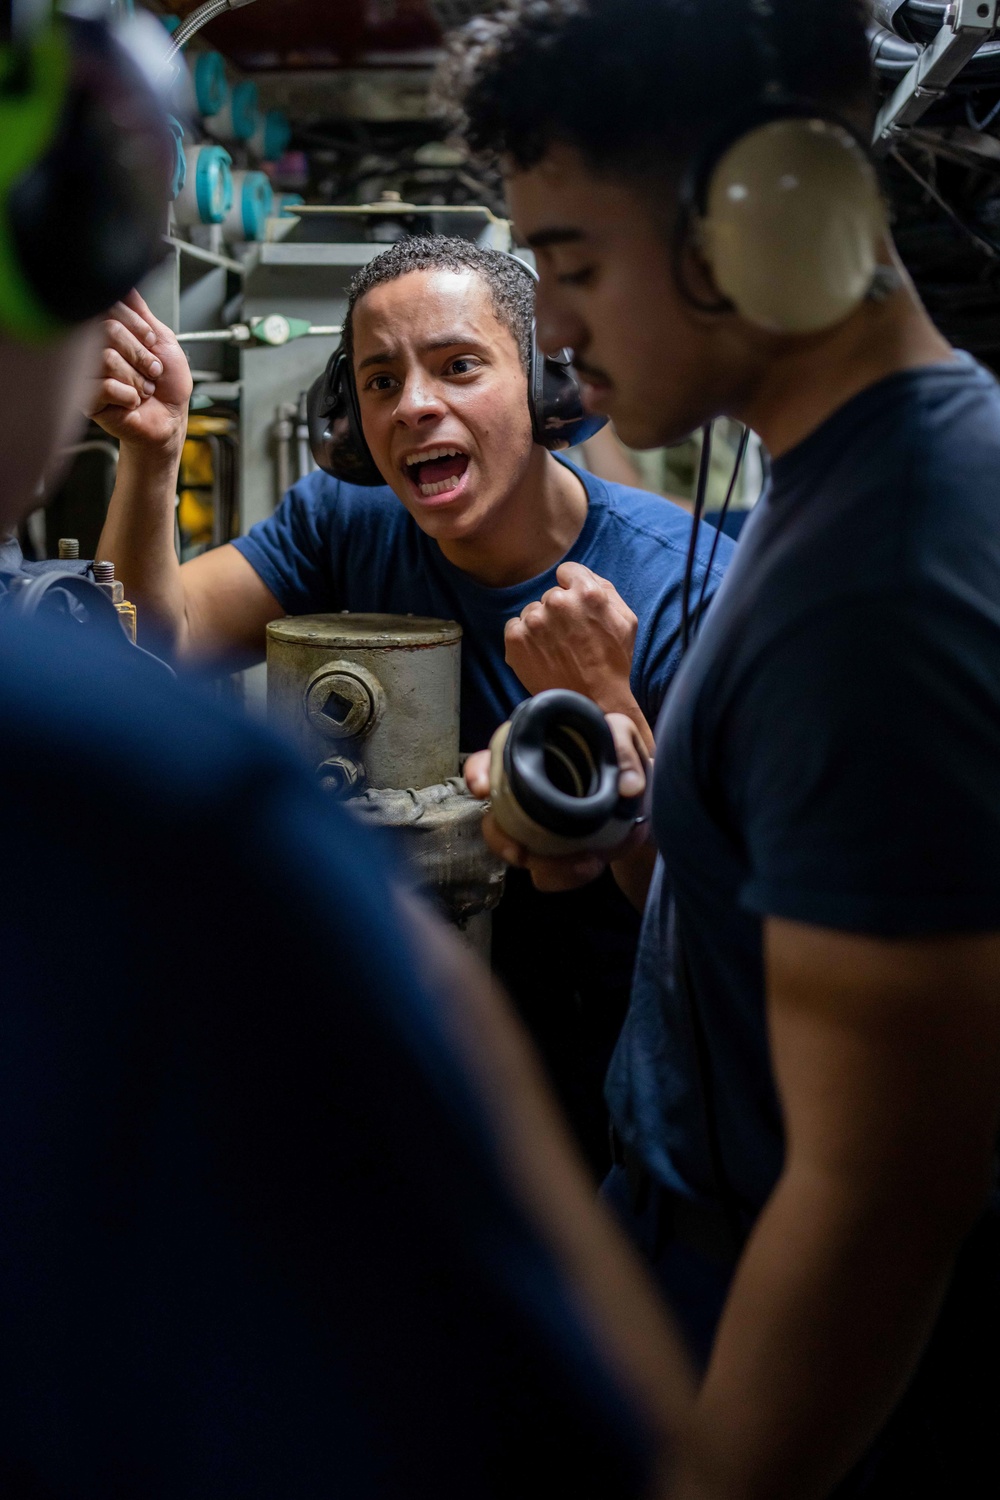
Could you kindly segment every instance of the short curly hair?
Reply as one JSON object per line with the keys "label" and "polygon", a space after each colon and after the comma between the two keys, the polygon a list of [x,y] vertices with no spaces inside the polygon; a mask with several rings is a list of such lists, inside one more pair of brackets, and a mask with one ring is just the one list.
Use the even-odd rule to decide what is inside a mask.
{"label": "short curly hair", "polygon": [[527,369],[529,364],[535,306],[534,280],[528,268],[511,256],[458,237],[409,237],[398,241],[359,270],[351,282],[344,322],[343,343],[348,360],[353,368],[353,313],[358,302],[375,287],[395,280],[411,272],[441,269],[459,272],[470,271],[480,276],[486,285],[498,320],[511,332],[518,346],[523,366]]}
{"label": "short curly hair", "polygon": [[874,97],[866,34],[867,0],[508,0],[502,9],[477,18],[451,37],[448,55],[435,85],[438,107],[479,155],[505,158],[524,170],[535,165],[554,143],[574,145],[595,172],[627,176],[669,176],[675,161],[716,133],[725,117],[760,100],[773,70],[784,93],[816,101],[829,110],[866,118]]}

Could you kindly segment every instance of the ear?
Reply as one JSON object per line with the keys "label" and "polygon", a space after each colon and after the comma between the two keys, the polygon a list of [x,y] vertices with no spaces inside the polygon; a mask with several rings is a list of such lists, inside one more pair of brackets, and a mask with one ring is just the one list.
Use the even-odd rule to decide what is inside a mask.
{"label": "ear", "polygon": [[720,290],[713,276],[707,247],[704,222],[694,208],[682,212],[682,219],[675,233],[673,260],[675,281],[684,309],[693,321],[703,325],[708,321],[717,321],[719,317],[735,311],[732,303]]}

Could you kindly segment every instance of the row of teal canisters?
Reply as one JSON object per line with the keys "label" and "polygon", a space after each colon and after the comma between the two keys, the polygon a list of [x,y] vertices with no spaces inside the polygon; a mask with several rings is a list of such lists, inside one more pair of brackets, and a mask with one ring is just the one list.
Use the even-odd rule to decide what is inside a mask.
{"label": "row of teal canisters", "polygon": [[220,53],[209,50],[198,55],[193,64],[193,79],[198,109],[210,133],[221,141],[246,145],[253,155],[266,162],[278,161],[287,148],[291,135],[290,123],[282,111],[275,109],[262,114],[259,105],[257,84],[249,80],[230,85],[226,76],[224,61]]}
{"label": "row of teal canisters", "polygon": [[233,170],[231,157],[226,149],[216,143],[184,148],[182,129],[178,124],[175,131],[176,156],[174,204],[176,222],[183,227],[198,225],[222,225],[225,239],[232,241],[259,241],[265,237],[267,218],[289,214],[303,199],[299,194],[275,194],[269,179],[263,171]]}
{"label": "row of teal canisters", "polygon": [[[260,111],[257,85],[251,81],[244,81],[231,86],[227,78],[224,59],[218,51],[203,51],[194,58],[191,69],[197,108],[213,136],[225,143],[246,145],[253,155],[265,162],[275,162],[285,153],[291,137],[290,124],[281,110]],[[180,24],[180,17],[167,15],[161,18],[167,30],[172,34]]]}

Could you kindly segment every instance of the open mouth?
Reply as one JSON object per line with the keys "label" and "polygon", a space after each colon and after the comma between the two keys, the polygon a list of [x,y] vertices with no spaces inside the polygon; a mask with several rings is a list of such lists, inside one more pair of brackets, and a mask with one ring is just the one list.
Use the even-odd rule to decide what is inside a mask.
{"label": "open mouth", "polygon": [[422,498],[428,499],[455,489],[463,477],[469,465],[468,455],[457,449],[441,447],[422,453],[410,455],[404,462],[403,466],[407,476]]}

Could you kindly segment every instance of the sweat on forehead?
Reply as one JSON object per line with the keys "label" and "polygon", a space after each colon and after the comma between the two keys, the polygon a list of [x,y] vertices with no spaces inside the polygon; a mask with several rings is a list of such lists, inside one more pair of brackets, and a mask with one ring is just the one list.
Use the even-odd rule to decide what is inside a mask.
{"label": "sweat on forehead", "polygon": [[374,288],[416,271],[446,270],[457,272],[471,272],[481,277],[488,291],[496,316],[515,338],[526,368],[529,360],[535,299],[533,279],[525,267],[508,255],[454,237],[414,237],[399,241],[359,270],[350,285],[343,337],[345,351],[352,365],[354,357],[353,332],[353,312],[359,301]]}

